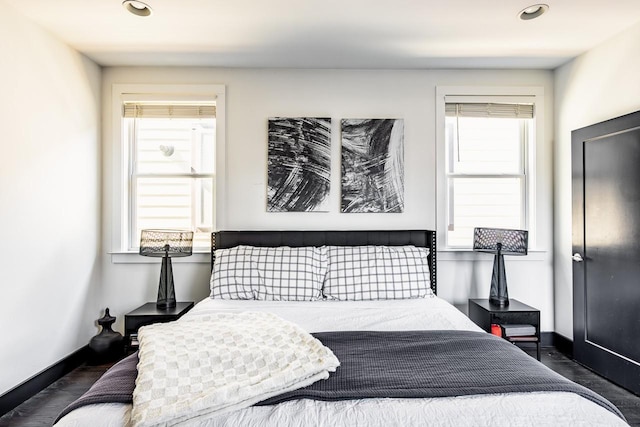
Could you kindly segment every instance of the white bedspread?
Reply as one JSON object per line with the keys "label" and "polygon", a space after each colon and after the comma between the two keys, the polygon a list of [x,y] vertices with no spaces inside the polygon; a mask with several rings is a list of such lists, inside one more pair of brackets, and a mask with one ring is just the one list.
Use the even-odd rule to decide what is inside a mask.
{"label": "white bedspread", "polygon": [[[328,402],[309,400],[295,400],[272,406],[255,406],[186,425],[206,427],[231,426],[299,427],[314,426],[343,427],[352,426],[420,426],[449,427],[481,426],[510,427],[543,426],[626,426],[621,419],[600,406],[572,393],[495,394],[433,399],[371,399]],[[295,323],[310,332],[350,330],[481,330],[453,306],[438,297],[410,300],[343,302],[333,301],[301,302],[227,301],[206,299],[195,306],[181,321],[215,312],[261,311],[270,312]],[[61,427],[117,427],[129,425],[131,405],[101,404],[80,408],[65,416],[56,426]]]}
{"label": "white bedspread", "polygon": [[139,330],[140,347],[139,352],[138,375],[133,395],[132,424],[137,427],[164,425],[178,425],[188,420],[192,422],[205,416],[216,416],[223,413],[248,407],[258,402],[283,393],[300,388],[329,377],[329,372],[334,372],[339,363],[331,350],[299,327],[271,313],[259,312],[216,312],[209,314],[189,317],[183,321],[145,326]]}

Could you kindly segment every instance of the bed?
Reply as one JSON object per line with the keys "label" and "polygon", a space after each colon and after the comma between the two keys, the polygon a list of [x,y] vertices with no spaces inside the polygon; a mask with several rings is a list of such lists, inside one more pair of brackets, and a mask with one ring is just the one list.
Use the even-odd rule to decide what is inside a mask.
{"label": "bed", "polygon": [[[440,426],[519,426],[594,425],[621,426],[628,425],[614,406],[597,395],[570,382],[556,382],[557,375],[514,346],[481,330],[452,305],[437,297],[435,232],[428,230],[403,231],[221,231],[212,235],[212,297],[200,302],[178,322],[183,327],[208,319],[247,315],[273,316],[308,333],[335,353],[340,365],[319,381],[298,389],[274,393],[243,408],[179,419],[166,425],[233,426],[353,426],[427,425]],[[123,426],[131,424],[132,403],[93,403],[69,410],[55,426]],[[314,248],[327,248],[328,270],[318,271],[297,261],[295,269],[284,268],[272,258],[274,248],[289,248],[293,251],[304,251],[304,260],[313,259]],[[255,287],[255,283],[265,278],[252,275],[257,265],[238,262],[249,259],[246,250],[258,255],[269,267],[260,274],[273,275],[278,283],[289,283],[283,288]],[[401,272],[389,268],[394,261],[384,261],[383,266],[361,263],[359,256],[370,257],[372,253],[399,255],[403,266]],[[387,277],[392,282],[377,286],[374,293],[362,284],[365,271],[374,278]],[[291,292],[290,287],[308,280],[322,280],[322,290],[310,286]],[[424,264],[424,268],[406,273],[404,263]],[[354,262],[358,263],[361,278],[352,275]],[[527,381],[535,384],[532,392],[522,387]],[[225,289],[225,274],[233,278]],[[417,396],[413,389],[428,389]],[[418,367],[404,364],[415,359]],[[384,384],[371,385],[381,377]],[[237,286],[239,281],[248,283],[247,287]],[[139,382],[146,378],[140,370]],[[480,382],[473,375],[485,377]],[[300,269],[309,273],[303,278]]]}

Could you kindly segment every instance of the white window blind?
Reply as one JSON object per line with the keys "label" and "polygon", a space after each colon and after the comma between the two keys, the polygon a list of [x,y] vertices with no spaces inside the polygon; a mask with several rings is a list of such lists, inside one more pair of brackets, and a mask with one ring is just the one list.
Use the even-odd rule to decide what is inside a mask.
{"label": "white window blind", "polygon": [[184,229],[194,231],[194,248],[205,249],[210,246],[210,234],[213,228],[214,218],[215,160],[215,138],[216,132],[215,105],[205,104],[198,105],[170,104],[124,103],[123,108],[123,120],[130,157],[128,175],[129,187],[130,248],[135,249],[139,244],[140,230],[145,229]]}
{"label": "white window blind", "polygon": [[532,138],[535,109],[533,104],[468,102],[464,103],[445,103],[445,127],[447,203],[447,248],[472,248],[473,227],[490,227],[526,229],[528,224],[527,209],[528,174],[527,147]]}
{"label": "white window blind", "polygon": [[191,104],[166,104],[144,103],[125,103],[123,106],[123,117],[128,118],[216,118],[216,106],[212,104],[199,104],[195,105]]}
{"label": "white window blind", "polygon": [[515,118],[532,119],[534,116],[534,104],[506,103],[445,103],[445,113],[447,117],[464,117],[507,118]]}

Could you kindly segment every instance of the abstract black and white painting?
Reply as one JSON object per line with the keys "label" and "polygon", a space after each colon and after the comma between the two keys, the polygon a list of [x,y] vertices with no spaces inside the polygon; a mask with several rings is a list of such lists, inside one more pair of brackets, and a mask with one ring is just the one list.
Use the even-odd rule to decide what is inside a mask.
{"label": "abstract black and white painting", "polygon": [[341,123],[342,129],[342,179],[341,212],[404,212],[404,123],[402,119],[343,119]]}
{"label": "abstract black and white painting", "polygon": [[324,212],[328,211],[330,183],[330,156],[331,118],[270,118],[268,126],[268,175],[267,208],[268,212]]}

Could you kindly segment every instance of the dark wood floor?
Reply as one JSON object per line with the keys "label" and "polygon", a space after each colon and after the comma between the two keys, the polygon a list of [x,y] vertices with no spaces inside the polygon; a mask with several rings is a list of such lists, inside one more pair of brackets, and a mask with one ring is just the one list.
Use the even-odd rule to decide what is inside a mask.
{"label": "dark wood floor", "polygon": [[542,352],[541,362],[553,370],[559,373],[565,377],[594,391],[604,397],[619,408],[631,426],[640,427],[640,397],[614,384],[572,360],[553,348],[544,348]]}
{"label": "dark wood floor", "polygon": [[[73,371],[10,412],[0,418],[0,427],[10,426],[31,427],[49,427],[62,409],[86,391],[106,370],[110,365],[82,366]],[[568,358],[554,348],[543,348],[541,360],[543,364],[566,377],[602,395],[618,407],[627,419],[631,426],[640,427],[640,397],[633,394],[617,386],[597,375]]]}
{"label": "dark wood floor", "polygon": [[71,372],[0,418],[0,427],[10,426],[50,427],[60,412],[68,405],[88,390],[91,386],[112,364],[93,366],[84,365]]}

